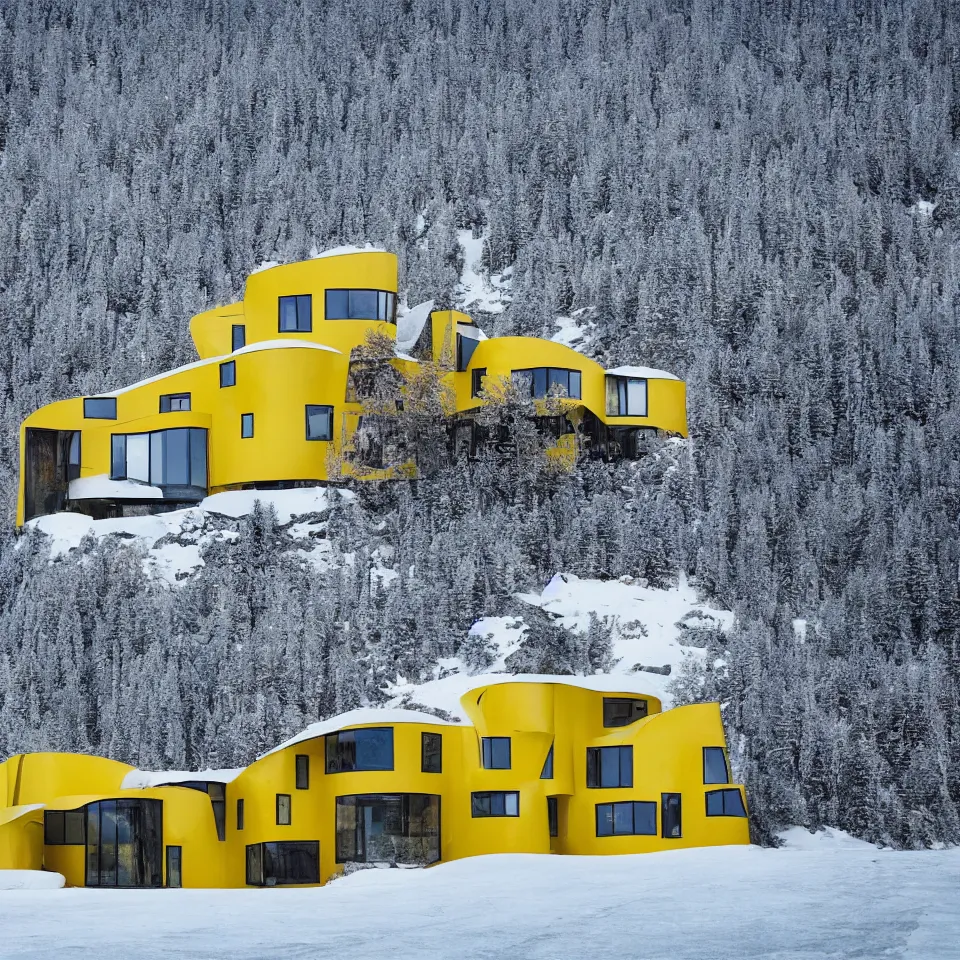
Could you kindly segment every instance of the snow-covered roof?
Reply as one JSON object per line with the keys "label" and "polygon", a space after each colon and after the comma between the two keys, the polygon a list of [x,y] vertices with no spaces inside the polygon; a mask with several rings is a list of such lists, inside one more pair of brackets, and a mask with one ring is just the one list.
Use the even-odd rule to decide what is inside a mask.
{"label": "snow-covered roof", "polygon": [[70,481],[68,497],[72,500],[107,498],[122,499],[163,499],[163,491],[157,487],[129,480],[113,480],[106,473],[89,477],[83,477]]}
{"label": "snow-covered roof", "polygon": [[656,379],[679,380],[680,378],[668,372],[653,368],[642,366],[623,366],[615,368],[609,369],[605,371],[607,375],[637,378],[650,379]]}
{"label": "snow-covered roof", "polygon": [[132,789],[156,787],[166,785],[174,785],[185,782],[201,782],[230,783],[243,772],[243,767],[234,769],[208,769],[194,772],[184,771],[151,771],[133,770],[127,773],[121,783],[121,789]]}
{"label": "snow-covered roof", "polygon": [[634,676],[610,674],[599,674],[582,676],[523,674],[497,674],[475,677],[480,683],[474,683],[466,692],[465,696],[479,689],[503,684],[534,683],[571,686],[598,692],[609,693],[613,692],[637,695],[656,696],[652,694],[643,694],[636,687],[638,678],[642,684],[642,679]]}
{"label": "snow-covered roof", "polygon": [[326,345],[300,339],[275,339],[271,340],[255,342],[238,349],[231,354],[232,357],[264,350],[274,350],[294,348],[303,349],[315,349],[338,354],[342,352]]}
{"label": "snow-covered roof", "polygon": [[407,352],[413,348],[417,342],[434,306],[434,301],[430,300],[398,313],[396,328],[396,348],[398,352]]}
{"label": "snow-covered roof", "polygon": [[477,325],[471,324],[458,323],[456,327],[456,332],[462,336],[478,341],[488,340],[487,336]]}
{"label": "snow-covered roof", "polygon": [[114,391],[87,395],[102,397],[117,397],[133,390],[168,378],[180,373],[223,361],[225,357],[219,356],[196,361],[145,379]]}
{"label": "snow-covered roof", "polygon": [[311,259],[316,259],[340,256],[361,253],[386,253],[384,249],[368,244],[362,247],[353,245],[342,245],[325,250],[321,252],[311,254]]}
{"label": "snow-covered roof", "polygon": [[378,726],[405,723],[440,725],[457,725],[430,714],[398,708],[359,708],[310,725],[298,734],[264,754],[265,757],[295,744],[348,728],[370,725]]}

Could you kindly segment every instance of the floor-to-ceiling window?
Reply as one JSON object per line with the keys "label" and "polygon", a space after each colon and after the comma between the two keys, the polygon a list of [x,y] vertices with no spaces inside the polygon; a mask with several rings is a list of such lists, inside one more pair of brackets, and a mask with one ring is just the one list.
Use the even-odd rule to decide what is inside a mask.
{"label": "floor-to-ceiling window", "polygon": [[440,859],[440,796],[426,794],[347,795],[337,798],[337,862],[383,862],[413,864],[433,863]]}
{"label": "floor-to-ceiling window", "polygon": [[86,805],[86,869],[85,882],[87,886],[132,887],[158,887],[162,885],[162,801],[151,799],[128,799],[124,800],[104,800]]}

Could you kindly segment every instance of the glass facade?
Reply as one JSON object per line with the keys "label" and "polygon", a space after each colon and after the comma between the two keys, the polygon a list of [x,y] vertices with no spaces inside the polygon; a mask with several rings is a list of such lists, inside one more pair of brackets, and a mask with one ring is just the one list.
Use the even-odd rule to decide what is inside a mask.
{"label": "glass facade", "polygon": [[336,816],[336,862],[427,864],[440,860],[440,796],[425,794],[391,794],[385,795],[361,795],[337,797]]}
{"label": "glass facade", "polygon": [[157,486],[193,487],[205,490],[207,486],[206,430],[201,428],[173,428],[173,429],[137,434],[113,434],[111,440],[111,479],[129,479]]}
{"label": "glass facade", "polygon": [[85,882],[86,886],[133,887],[158,887],[162,885],[162,801],[150,799],[127,799],[123,800],[104,800],[86,805],[86,861]]}
{"label": "glass facade", "polygon": [[581,382],[582,376],[580,371],[557,368],[533,368],[512,371],[512,380],[522,393],[527,393],[535,399],[540,399],[549,396],[560,396],[577,399],[581,399]]}
{"label": "glass facade", "polygon": [[279,841],[246,845],[246,881],[247,885],[266,886],[319,883],[319,841]]}
{"label": "glass facade", "polygon": [[332,289],[325,292],[325,320],[353,319],[366,320],[377,320],[392,323],[396,323],[396,296],[393,292],[378,290],[356,289]]}
{"label": "glass facade", "polygon": [[341,731],[327,736],[325,745],[326,763],[326,773],[332,773],[371,770],[394,770],[394,758],[393,727]]}
{"label": "glass facade", "polygon": [[312,332],[312,295],[297,295],[295,296],[283,296],[279,298],[279,332]]}

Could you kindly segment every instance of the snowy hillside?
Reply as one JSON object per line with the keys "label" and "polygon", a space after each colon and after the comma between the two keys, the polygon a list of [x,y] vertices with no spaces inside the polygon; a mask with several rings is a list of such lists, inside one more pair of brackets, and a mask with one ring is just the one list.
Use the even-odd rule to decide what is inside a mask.
{"label": "snowy hillside", "polygon": [[905,960],[954,960],[960,929],[956,898],[960,883],[960,851],[890,852],[834,833],[812,836],[801,831],[789,833],[787,846],[776,850],[747,847],[710,848],[621,857],[489,856],[461,860],[423,870],[365,870],[317,889],[215,890],[17,890],[0,897],[5,960],[34,960],[54,954],[64,959],[141,960],[171,956],[206,958],[276,958],[335,956],[340,960],[390,958],[572,960],[606,956],[652,960],[743,960],[750,957],[789,960],[860,957]]}

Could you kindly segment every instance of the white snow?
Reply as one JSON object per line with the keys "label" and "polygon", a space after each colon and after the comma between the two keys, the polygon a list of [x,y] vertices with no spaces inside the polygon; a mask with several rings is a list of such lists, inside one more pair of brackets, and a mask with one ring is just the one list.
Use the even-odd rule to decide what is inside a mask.
{"label": "white snow", "polygon": [[234,769],[208,769],[194,772],[182,771],[151,771],[133,770],[127,773],[121,783],[121,789],[133,789],[146,788],[192,781],[224,783],[230,783],[242,773],[244,768]]}
{"label": "white snow", "polygon": [[209,496],[202,500],[199,506],[201,510],[236,518],[252,513],[256,501],[273,506],[280,524],[289,523],[293,517],[323,511],[338,503],[353,499],[354,495],[350,490],[337,488],[315,486],[283,490],[247,490],[222,492]]}
{"label": "white snow", "polygon": [[429,300],[409,308],[398,310],[396,329],[396,349],[398,353],[406,353],[414,348],[429,317],[434,308],[434,300]]}
{"label": "white snow", "polygon": [[563,316],[555,318],[555,324],[559,330],[551,337],[551,340],[579,351],[584,348],[596,324],[584,318],[586,310],[582,309],[577,311],[571,316]]}
{"label": "white snow", "polygon": [[750,847],[703,848],[644,855],[599,857],[496,855],[455,861],[424,870],[364,870],[317,889],[160,890],[72,889],[11,891],[0,900],[4,960],[33,960],[54,955],[65,960],[152,960],[174,956],[221,960],[287,959],[330,956],[342,960],[501,960],[582,960],[604,957],[651,960],[834,960],[845,958],[905,960],[955,960],[960,932],[960,851],[890,852],[827,845],[817,850],[773,850]]}
{"label": "white snow", "polygon": [[623,366],[606,370],[606,375],[647,379],[656,379],[679,380],[680,378],[668,372],[661,370],[644,366]]}
{"label": "white snow", "polygon": [[909,209],[924,218],[931,218],[937,205],[935,201],[919,200]]}
{"label": "white snow", "polygon": [[111,479],[106,473],[89,477],[83,477],[70,481],[68,496],[70,500],[94,499],[98,498],[163,499],[163,491],[157,487],[129,480],[121,480]]}
{"label": "white snow", "polygon": [[281,265],[281,261],[265,260],[259,263],[248,275],[252,275]]}
{"label": "white snow", "polygon": [[93,394],[89,396],[108,397],[118,397],[135,389],[155,383],[181,373],[221,362],[225,359],[224,355],[191,362],[175,369],[158,374],[111,392]]}
{"label": "white snow", "polygon": [[464,253],[464,264],[457,290],[457,297],[466,311],[475,310],[490,313],[501,313],[510,302],[510,292],[512,267],[488,277],[482,272],[482,261],[484,245],[486,241],[486,232],[482,232],[479,237],[474,237],[471,229],[457,230],[458,241]]}
{"label": "white snow", "polygon": [[856,838],[844,831],[834,828],[828,827],[812,832],[801,826],[794,826],[780,832],[779,839],[784,843],[781,849],[788,850],[815,851],[841,849],[849,849],[863,851],[876,851],[880,849],[873,844]]}
{"label": "white snow", "polygon": [[488,339],[487,336],[478,326],[471,324],[458,323],[456,326],[456,333],[464,337],[481,342]]}
{"label": "white snow", "polygon": [[342,352],[327,345],[299,339],[277,339],[255,342],[238,349],[231,354],[231,357],[268,350],[291,349],[314,349],[337,354]]}
{"label": "white snow", "polygon": [[361,253],[380,253],[387,252],[383,248],[375,247],[368,243],[362,247],[353,245],[342,245],[325,250],[321,252],[315,252],[311,251],[310,258],[317,259],[354,254]]}
{"label": "white snow", "polygon": [[312,724],[296,735],[263,754],[267,756],[292,745],[337,731],[367,724],[390,724],[405,723],[449,725],[449,722],[433,715],[411,710],[367,707],[356,709]]}
{"label": "white snow", "polygon": [[[60,874],[55,872],[39,870],[26,870],[0,869],[0,891],[45,890],[64,888],[65,878]],[[3,909],[0,905],[0,917],[3,917]]]}

